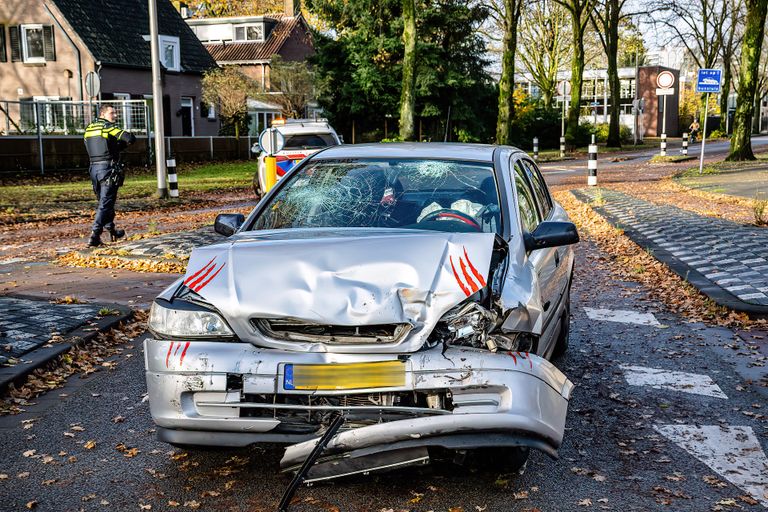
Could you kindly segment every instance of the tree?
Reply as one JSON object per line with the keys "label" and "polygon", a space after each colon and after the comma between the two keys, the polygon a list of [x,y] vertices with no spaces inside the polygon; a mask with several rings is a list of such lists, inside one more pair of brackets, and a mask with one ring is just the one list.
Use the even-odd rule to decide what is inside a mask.
{"label": "tree", "polygon": [[270,62],[269,73],[270,91],[260,91],[254,94],[252,98],[279,105],[284,116],[295,118],[303,117],[308,103],[313,97],[313,75],[306,63],[301,61],[285,61],[280,55],[272,55]]}
{"label": "tree", "polygon": [[528,5],[521,19],[519,38],[519,53],[520,59],[541,91],[543,106],[548,109],[552,108],[557,84],[557,74],[568,58],[568,13],[563,7],[552,0],[537,0]]}
{"label": "tree", "polygon": [[511,137],[511,131],[515,111],[514,94],[515,56],[517,44],[517,28],[524,0],[502,0],[502,5],[493,2],[489,5],[503,28],[502,49],[502,65],[501,76],[499,81],[498,112],[496,131],[496,144],[509,144]]}
{"label": "tree", "polygon": [[224,124],[234,127],[235,136],[239,138],[239,129],[247,114],[247,98],[251,95],[258,92],[255,82],[240,71],[239,66],[225,66],[225,67],[207,71],[202,77],[202,98],[205,103],[217,106],[220,117],[224,120]]}
{"label": "tree", "polygon": [[619,36],[620,23],[627,15],[621,13],[627,0],[597,0],[590,14],[607,58],[607,70],[608,82],[611,100],[609,129],[606,143],[607,147],[621,147],[620,122],[620,80],[618,72]]}
{"label": "tree", "polygon": [[417,40],[416,29],[416,23],[415,0],[402,0],[403,31],[402,35],[404,51],[402,70],[402,80],[400,106],[400,139],[405,140],[412,140],[414,136],[414,114],[416,97],[415,93],[416,79],[416,44]]}
{"label": "tree", "polygon": [[740,42],[743,19],[743,4],[742,0],[723,0],[723,7],[727,6],[727,11],[724,17],[725,22],[717,27],[718,33],[718,37],[722,42],[720,50],[723,72],[722,92],[720,102],[721,121],[720,125],[720,129],[727,134],[728,128],[728,101],[733,79],[733,62],[736,50]]}
{"label": "tree", "polygon": [[[189,6],[193,16],[198,17],[218,17],[241,16],[262,15],[266,13],[278,13],[282,12],[284,5],[283,0],[195,0],[186,2]],[[175,0],[174,3],[178,10],[180,2]]]}
{"label": "tree", "polygon": [[581,97],[582,93],[583,74],[585,65],[584,38],[586,29],[589,22],[594,0],[555,0],[570,12],[572,29],[571,34],[572,44],[571,77],[571,102],[569,107],[566,134],[566,139],[569,144],[574,144],[578,135]]}
{"label": "tree", "polygon": [[746,18],[745,29],[741,52],[741,61],[736,112],[734,122],[734,129],[730,145],[730,152],[726,160],[755,160],[751,145],[752,122],[758,79],[758,73],[765,30],[766,16],[768,12],[768,0],[746,0]]}

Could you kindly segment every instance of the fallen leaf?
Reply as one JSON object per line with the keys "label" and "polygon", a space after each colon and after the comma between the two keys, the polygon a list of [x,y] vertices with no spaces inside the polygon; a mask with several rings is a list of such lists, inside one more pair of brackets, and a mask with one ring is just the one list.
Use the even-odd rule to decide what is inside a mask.
{"label": "fallen leaf", "polygon": [[140,511],[141,510],[150,510],[152,509],[152,505],[150,504],[139,504]]}
{"label": "fallen leaf", "polygon": [[528,499],[529,495],[528,491],[522,491],[513,493],[513,496],[515,500],[517,500]]}
{"label": "fallen leaf", "polygon": [[168,502],[168,506],[172,507],[176,507],[180,506],[180,503],[176,501],[172,500],[169,500]]}
{"label": "fallen leaf", "polygon": [[592,506],[592,500],[588,498],[587,498],[579,501],[578,504],[580,506]]}
{"label": "fallen leaf", "polygon": [[27,457],[31,457],[35,455],[36,451],[35,449],[31,449],[33,450],[28,450],[22,453],[23,456],[29,458]]}
{"label": "fallen leaf", "polygon": [[759,502],[750,496],[746,495],[741,495],[743,496],[739,496],[739,499],[745,503],[749,504],[750,505],[757,505]]}
{"label": "fallen leaf", "polygon": [[42,481],[42,485],[50,485],[56,482],[58,480],[54,478],[55,479],[51,479]]}
{"label": "fallen leaf", "polygon": [[17,474],[17,478],[21,479],[26,478],[30,476],[30,473],[28,472],[24,472]]}
{"label": "fallen leaf", "polygon": [[192,500],[184,502],[184,507],[187,507],[193,509],[197,509],[200,507],[200,503],[195,500]]}
{"label": "fallen leaf", "polygon": [[122,416],[118,416],[120,415],[113,417],[111,421],[114,423],[120,423],[124,421],[126,419]]}
{"label": "fallen leaf", "polygon": [[81,432],[85,431],[85,428],[81,426],[77,425],[74,425],[69,428],[74,431]]}
{"label": "fallen leaf", "polygon": [[94,440],[89,440],[84,444],[84,448],[88,450],[93,449],[96,445],[96,441]]}
{"label": "fallen leaf", "polygon": [[37,500],[33,500],[26,503],[26,508],[28,509],[32,509],[36,508],[38,503]]}

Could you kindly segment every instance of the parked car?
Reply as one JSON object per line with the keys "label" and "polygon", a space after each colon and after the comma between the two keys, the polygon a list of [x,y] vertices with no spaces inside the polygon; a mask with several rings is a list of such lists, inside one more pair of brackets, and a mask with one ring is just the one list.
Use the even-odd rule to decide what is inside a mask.
{"label": "parked car", "polygon": [[553,200],[535,163],[516,148],[481,145],[403,143],[331,147],[308,156],[278,183],[249,215],[220,214],[214,228],[228,239],[193,251],[186,275],[167,288],[153,303],[149,324],[153,336],[144,343],[150,407],[160,440],[176,445],[244,446],[263,442],[290,443],[280,464],[285,471],[297,469],[336,414],[344,414],[344,428],[330,440],[318,464],[312,466],[308,481],[426,462],[436,453],[493,451],[491,461],[513,470],[524,464],[530,447],[554,456],[562,441],[572,383],[549,361],[567,349],[569,335],[570,289],[578,233],[561,206]]}
{"label": "parked car", "polygon": [[[276,153],[277,179],[280,179],[298,163],[306,157],[324,148],[341,144],[341,140],[334,130],[327,121],[319,121],[300,119],[275,120],[272,124],[285,139],[285,145],[282,150]],[[258,142],[252,145],[251,151],[259,154],[257,171],[254,176],[253,185],[255,193],[261,197],[266,188],[264,159],[266,155],[260,148]]]}

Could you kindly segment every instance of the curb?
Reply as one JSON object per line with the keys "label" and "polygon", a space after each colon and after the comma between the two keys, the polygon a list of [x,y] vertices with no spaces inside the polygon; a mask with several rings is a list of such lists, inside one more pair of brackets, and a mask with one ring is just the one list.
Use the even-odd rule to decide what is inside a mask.
{"label": "curb", "polygon": [[[23,380],[36,369],[44,367],[61,355],[65,354],[73,348],[86,345],[92,341],[97,335],[110,329],[133,316],[133,310],[125,306],[116,304],[104,304],[103,307],[119,311],[120,315],[111,315],[99,318],[93,323],[83,325],[67,333],[65,341],[48,346],[38,348],[22,356],[24,361],[11,366],[0,367],[0,392],[5,392],[9,385]],[[39,297],[28,297],[40,301]],[[27,298],[19,295],[20,298]]]}
{"label": "curb", "polygon": [[696,288],[700,292],[719,305],[735,311],[745,313],[752,319],[768,319],[768,306],[746,303],[727,290],[712,282],[697,270],[689,266],[665,249],[660,247],[652,241],[633,229],[625,226],[617,219],[603,209],[592,205],[590,198],[577,189],[569,191],[581,202],[586,205],[605,219],[612,226],[622,230],[625,235],[638,245],[648,250],[652,256],[669,267],[673,272]]}

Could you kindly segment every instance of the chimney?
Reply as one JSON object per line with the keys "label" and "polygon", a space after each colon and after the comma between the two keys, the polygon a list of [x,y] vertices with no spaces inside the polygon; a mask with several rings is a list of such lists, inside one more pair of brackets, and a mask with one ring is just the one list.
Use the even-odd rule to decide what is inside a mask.
{"label": "chimney", "polygon": [[293,16],[295,15],[295,11],[294,2],[293,0],[284,0],[284,11],[285,15],[289,16]]}

